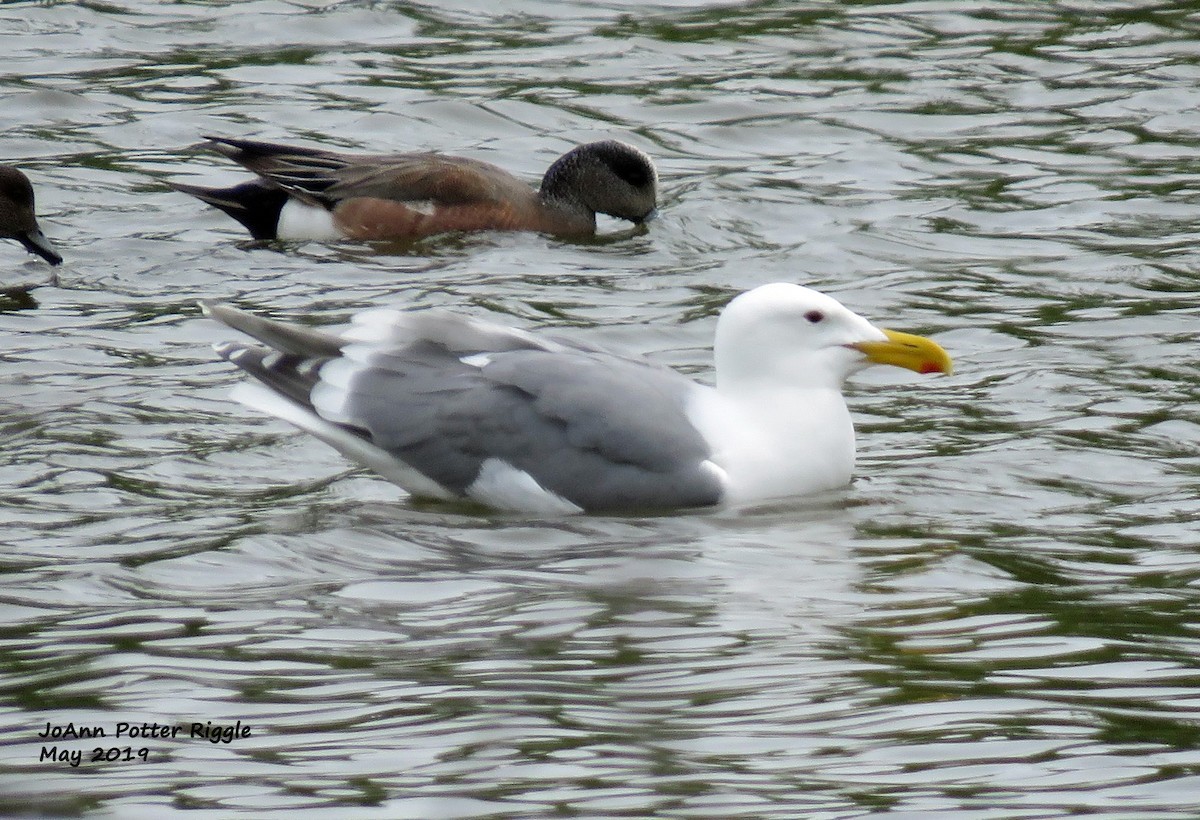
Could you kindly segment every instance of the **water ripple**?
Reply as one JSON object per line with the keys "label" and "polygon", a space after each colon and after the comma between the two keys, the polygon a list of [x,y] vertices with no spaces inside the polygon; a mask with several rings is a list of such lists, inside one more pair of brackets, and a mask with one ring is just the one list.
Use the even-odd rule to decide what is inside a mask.
{"label": "water ripple", "polygon": [[[16,4],[0,24],[6,43],[2,152],[34,178],[44,227],[68,260],[54,275],[7,242],[5,286],[39,284],[26,295],[0,297],[5,528],[0,633],[8,709],[0,713],[0,794],[12,813],[130,817],[180,814],[441,817],[556,816],[1042,818],[1066,814],[1190,819],[1200,810],[1196,612],[1200,531],[1194,236],[1198,99],[1195,14],[1187,4],[965,2],[699,4],[525,1],[508,6],[251,1],[237,4]],[[446,307],[632,351],[708,380],[713,317],[734,292],[778,278],[820,286],[883,324],[935,335],[956,357],[957,375],[932,382],[868,370],[848,390],[861,451],[855,484],[822,497],[682,515],[539,520],[416,503],[312,441],[227,401],[237,377],[208,351],[223,335],[194,304],[212,297],[314,324],[336,324],[372,304]],[[221,158],[190,150],[204,133],[255,135],[375,151],[439,148],[496,162],[533,181],[573,143],[616,135],[650,151],[662,173],[662,218],[643,233],[605,222],[597,240],[574,242],[532,235],[443,236],[405,247],[251,243],[229,220],[166,188],[166,180],[232,181],[242,175]],[[45,724],[114,727],[120,721],[183,726],[183,737],[147,740],[148,760],[67,763],[40,759]],[[252,734],[228,743],[186,737],[191,724],[243,722]],[[90,752],[91,739],[55,744]]]}

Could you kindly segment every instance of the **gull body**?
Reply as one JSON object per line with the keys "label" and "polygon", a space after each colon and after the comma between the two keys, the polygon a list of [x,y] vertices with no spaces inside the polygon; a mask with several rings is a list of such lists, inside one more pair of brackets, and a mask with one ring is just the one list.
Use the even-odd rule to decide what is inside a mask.
{"label": "gull body", "polygon": [[566,340],[434,311],[375,310],[358,315],[346,333],[336,335],[263,319],[225,305],[206,305],[209,315],[261,342],[219,344],[218,353],[254,377],[258,384],[239,387],[238,399],[297,425],[418,496],[472,500],[495,508],[554,513],[696,507],[812,493],[847,484],[854,470],[854,429],[841,389],[846,377],[869,364],[891,364],[924,373],[951,371],[950,358],[939,345],[922,337],[880,329],[824,294],[794,284],[774,283],[736,296],[718,319],[714,346],[715,386],[707,386],[645,360]]}

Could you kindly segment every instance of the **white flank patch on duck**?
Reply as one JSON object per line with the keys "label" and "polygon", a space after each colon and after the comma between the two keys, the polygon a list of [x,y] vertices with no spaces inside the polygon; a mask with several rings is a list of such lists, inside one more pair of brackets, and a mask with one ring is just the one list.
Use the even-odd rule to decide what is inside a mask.
{"label": "white flank patch on duck", "polygon": [[307,240],[330,241],[344,238],[343,234],[335,227],[332,214],[323,207],[310,205],[295,199],[289,199],[281,209],[276,232],[278,238],[284,240]]}

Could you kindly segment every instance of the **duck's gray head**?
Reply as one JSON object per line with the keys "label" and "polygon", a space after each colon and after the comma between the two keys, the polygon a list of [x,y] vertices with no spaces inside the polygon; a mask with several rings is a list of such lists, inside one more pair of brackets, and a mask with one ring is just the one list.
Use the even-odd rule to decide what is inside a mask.
{"label": "duck's gray head", "polygon": [[586,209],[593,214],[600,213],[638,223],[651,219],[657,210],[657,173],[651,160],[642,150],[612,139],[578,146],[562,156],[548,169],[542,181],[540,192],[543,197]]}

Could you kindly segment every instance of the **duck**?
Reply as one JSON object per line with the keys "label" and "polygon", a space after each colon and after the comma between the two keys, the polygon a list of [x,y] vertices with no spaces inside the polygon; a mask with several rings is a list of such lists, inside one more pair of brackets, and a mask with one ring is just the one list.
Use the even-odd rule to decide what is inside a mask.
{"label": "duck", "polygon": [[588,237],[595,232],[598,212],[640,225],[656,215],[658,177],[652,160],[638,148],[612,139],[575,146],[552,164],[536,189],[498,166],[475,159],[432,152],[381,155],[353,154],[239,138],[207,136],[204,146],[235,161],[258,176],[254,179],[223,189],[171,182],[172,187],[219,209],[241,223],[256,240],[324,240],[407,241],[448,232],[496,230],[540,232],[563,237]]}
{"label": "duck", "polygon": [[31,253],[35,254],[53,266],[61,264],[63,259],[42,231],[36,218],[34,190],[27,176],[19,169],[10,165],[0,165],[0,238],[17,240]]}
{"label": "duck", "polygon": [[419,498],[470,502],[499,510],[552,515],[681,509],[744,504],[835,489],[850,483],[855,459],[855,433],[842,390],[846,377],[872,364],[891,365],[921,373],[951,373],[950,354],[927,337],[878,328],[825,293],[780,281],[749,290],[729,301],[716,322],[714,346],[715,384],[708,386],[646,359],[557,336],[512,328],[449,312],[375,309],[359,313],[342,334],[268,319],[227,304],[202,303],[206,315],[250,338],[216,344],[216,353],[253,379],[234,389],[234,399],[311,434]]}

